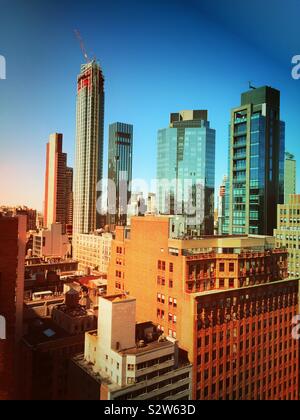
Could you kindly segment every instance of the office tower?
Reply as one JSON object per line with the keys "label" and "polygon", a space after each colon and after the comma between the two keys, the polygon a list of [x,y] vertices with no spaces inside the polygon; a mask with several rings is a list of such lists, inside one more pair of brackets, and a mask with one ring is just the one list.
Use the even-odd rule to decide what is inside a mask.
{"label": "office tower", "polygon": [[289,254],[288,261],[288,272],[291,277],[300,277],[300,236],[299,232],[300,222],[300,195],[289,195],[289,201],[286,203],[278,206],[277,221],[277,229],[274,230],[274,235],[276,238],[276,246],[279,248],[286,248]]}
{"label": "office tower", "polygon": [[66,170],[66,220],[67,232],[68,234],[72,234],[73,217],[73,168],[67,167]]}
{"label": "office tower", "polygon": [[46,148],[46,164],[45,187],[44,219],[45,227],[50,228],[53,223],[61,223],[64,229],[66,224],[66,173],[67,155],[63,151],[63,135],[55,133],[55,134],[50,135]]}
{"label": "office tower", "polygon": [[126,226],[127,220],[127,207],[130,201],[131,197],[132,168],[133,146],[133,126],[126,124],[117,122],[109,126],[108,178],[112,186],[112,187],[108,189],[108,215],[109,225],[122,225]]}
{"label": "office tower", "polygon": [[187,219],[187,229],[192,233],[212,235],[214,231],[214,199],[215,177],[215,130],[210,128],[207,111],[184,111],[170,115],[170,127],[158,131],[157,180],[158,212],[162,214],[170,214],[185,215]]}
{"label": "office tower", "polygon": [[103,171],[103,147],[104,105],[104,78],[100,66],[94,61],[81,66],[81,71],[77,83],[77,106],[76,129],[76,152],[74,178],[74,204],[73,227],[73,235],[82,233],[89,234],[99,227],[100,221],[100,215],[97,211],[97,202],[101,197],[101,189],[99,182],[101,183]]}
{"label": "office tower", "polygon": [[51,317],[32,319],[28,326],[26,335],[22,339],[20,352],[23,362],[20,368],[19,374],[21,381],[21,398],[25,400],[63,400],[67,399],[68,391],[68,365],[71,358],[76,354],[81,353],[84,349],[85,332],[96,329],[96,319],[92,310],[88,310],[79,303],[80,297],[78,292],[73,289],[65,294],[65,302],[54,306]]}
{"label": "office tower", "polygon": [[295,195],[296,193],[296,161],[294,155],[290,154],[291,153],[285,153],[285,160],[284,181],[284,203],[287,204],[289,203],[289,196],[291,195]]}
{"label": "office tower", "polygon": [[218,234],[222,236],[223,229],[223,225],[225,218],[225,206],[226,190],[227,176],[224,176],[219,190],[218,201]]}
{"label": "office tower", "polygon": [[298,399],[299,342],[292,339],[292,319],[298,312],[298,289],[299,279],[287,279],[287,251],[275,248],[275,237],[255,236],[241,236],[193,238],[184,235],[185,227],[181,216],[150,217],[132,218],[131,229],[116,227],[116,238],[113,242],[108,287],[108,294],[124,291],[137,298],[137,322],[144,322],[149,320],[157,324],[166,335],[177,339],[181,348],[188,352],[189,361],[193,364],[193,398],[203,400],[234,399],[238,400],[261,399]]}
{"label": "office tower", "polygon": [[0,400],[15,399],[16,395],[18,366],[17,363],[17,344],[21,337],[22,333],[23,304],[24,284],[25,247],[26,243],[26,216],[10,217],[4,217],[0,215],[0,315],[2,328],[4,323],[4,327],[6,339],[0,339]]}
{"label": "office tower", "polygon": [[70,371],[71,398],[84,400],[88,399],[113,400],[190,400],[192,387],[192,366],[187,360],[184,354],[180,354],[178,344],[175,339],[163,337],[151,321],[136,325],[136,299],[122,294],[99,298],[98,330],[86,334],[84,355],[76,357]]}
{"label": "office tower", "polygon": [[270,87],[265,86],[242,94],[240,106],[232,110],[230,127],[229,160],[228,192],[226,190],[226,218],[223,231],[224,234],[258,234],[272,235],[277,221],[277,205],[284,202],[284,162],[285,140],[285,124],[280,119],[280,92]]}

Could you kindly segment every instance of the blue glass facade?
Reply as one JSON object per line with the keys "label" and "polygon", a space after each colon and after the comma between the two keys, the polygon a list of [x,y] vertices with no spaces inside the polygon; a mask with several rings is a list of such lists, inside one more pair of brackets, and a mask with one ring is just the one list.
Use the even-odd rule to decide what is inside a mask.
{"label": "blue glass facade", "polygon": [[182,214],[187,216],[187,222],[190,230],[194,230],[202,234],[213,234],[214,200],[215,176],[215,130],[211,129],[208,120],[195,120],[173,121],[170,128],[159,130],[158,135],[157,168],[157,183],[158,209],[161,214]]}
{"label": "blue glass facade", "polygon": [[273,235],[273,231],[276,226],[277,205],[284,201],[284,162],[285,140],[285,124],[280,121],[280,92],[268,87],[264,87],[242,94],[242,106],[233,110],[230,128],[229,153],[229,169],[226,199],[226,212],[224,225],[222,230],[224,234],[252,234]]}

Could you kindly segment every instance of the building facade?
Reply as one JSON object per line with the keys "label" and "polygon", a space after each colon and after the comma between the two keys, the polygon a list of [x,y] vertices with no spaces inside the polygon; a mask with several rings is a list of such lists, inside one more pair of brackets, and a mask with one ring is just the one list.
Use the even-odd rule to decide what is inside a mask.
{"label": "building facade", "polygon": [[[86,376],[92,377],[98,386],[98,399],[105,400],[190,400],[192,393],[192,371],[191,366],[187,359],[179,355],[178,343],[173,339],[162,336],[151,322],[136,325],[136,299],[120,294],[99,299],[98,330],[86,335],[84,357],[79,357],[74,360],[78,368],[86,372]],[[87,380],[80,380],[80,384],[73,384],[76,386],[84,384]],[[84,388],[81,399],[86,394]]]}
{"label": "building facade", "polygon": [[266,86],[242,94],[240,106],[232,110],[230,128],[228,179],[226,195],[226,215],[223,233],[236,235],[249,234],[272,235],[277,222],[277,205],[284,202],[284,163],[285,141],[285,124],[280,119],[280,91]]}
{"label": "building facade", "polygon": [[68,393],[68,365],[69,361],[75,354],[82,353],[84,346],[84,337],[86,331],[94,330],[96,326],[96,320],[93,312],[88,310],[79,304],[79,293],[73,290],[66,294],[64,303],[56,306],[52,309],[52,313],[51,317],[41,318],[29,322],[27,334],[23,337],[20,352],[22,360],[22,364],[19,374],[21,380],[20,387],[20,398],[24,400],[66,400]]}
{"label": "building facade", "polygon": [[296,161],[294,155],[291,154],[287,152],[285,154],[285,167],[284,188],[284,203],[287,204],[289,203],[289,196],[291,195],[295,195],[296,193],[296,179],[297,175],[296,166]]}
{"label": "building facade", "polygon": [[108,215],[109,225],[121,225],[126,226],[127,222],[127,208],[131,198],[132,169],[133,147],[133,126],[128,124],[116,122],[109,127],[108,177],[111,186],[108,190]]}
{"label": "building facade", "polygon": [[47,257],[59,257],[64,258],[71,254],[71,245],[67,235],[63,233],[63,227],[61,223],[56,223],[51,225],[50,229],[43,229],[37,233],[33,235],[33,248],[32,252],[34,257],[38,257],[40,258]]}
{"label": "building facade", "polygon": [[97,211],[97,202],[101,194],[99,182],[101,183],[103,172],[103,154],[104,132],[104,78],[100,66],[94,61],[81,66],[81,71],[77,83],[77,105],[76,128],[76,150],[74,180],[74,204],[73,231],[74,235],[79,234],[88,234],[94,231],[99,225],[99,215]]}
{"label": "building facade", "polygon": [[72,233],[73,221],[73,168],[67,166],[66,171],[66,202],[67,200],[66,207],[66,230],[69,235],[73,234]]}
{"label": "building facade", "polygon": [[279,248],[286,248],[288,252],[288,272],[291,277],[300,277],[300,195],[290,195],[287,203],[278,206],[277,223],[277,229],[274,230],[274,235],[276,238],[276,246]]}
{"label": "building facade", "polygon": [[73,254],[75,258],[79,263],[79,269],[86,272],[91,273],[95,272],[98,273],[107,274],[111,251],[111,245],[113,237],[111,233],[104,233],[100,234],[83,235],[85,234],[76,235],[73,242]]}
{"label": "building facade", "polygon": [[0,310],[1,322],[5,322],[4,331],[5,339],[0,338],[0,400],[11,400],[16,398],[18,365],[17,356],[17,346],[22,334],[23,308],[24,280],[25,251],[26,239],[26,217],[20,216],[12,218],[8,217],[2,217],[0,214]]}
{"label": "building facade", "polygon": [[185,215],[187,219],[187,225],[190,231],[195,231],[202,234],[213,234],[214,228],[214,199],[215,177],[215,131],[210,126],[207,111],[184,111],[170,115],[170,127],[158,131],[157,171],[157,179],[158,213],[163,214],[172,214]]}
{"label": "building facade", "polygon": [[240,399],[244,400],[259,399],[287,399],[296,400],[298,395],[299,350],[298,341],[292,339],[292,319],[298,312],[298,279],[288,279],[287,266],[287,254],[285,250],[275,249],[274,237],[243,236],[195,238],[183,235],[184,229],[180,221],[165,217],[132,218],[131,230],[118,228],[113,246],[108,279],[108,293],[123,291],[137,298],[137,322],[153,321],[168,336],[178,340],[180,347],[188,353],[189,360],[193,365],[193,398],[199,400]]}
{"label": "building facade", "polygon": [[224,176],[219,190],[217,211],[218,221],[217,225],[218,227],[218,235],[222,235],[223,230],[223,226],[225,219],[225,208],[226,192],[227,176]]}
{"label": "building facade", "polygon": [[63,152],[63,135],[55,133],[55,134],[50,135],[49,141],[46,147],[46,163],[45,186],[44,218],[44,226],[50,228],[53,223],[61,223],[65,232],[65,225],[66,227],[67,213],[66,186],[67,154]]}

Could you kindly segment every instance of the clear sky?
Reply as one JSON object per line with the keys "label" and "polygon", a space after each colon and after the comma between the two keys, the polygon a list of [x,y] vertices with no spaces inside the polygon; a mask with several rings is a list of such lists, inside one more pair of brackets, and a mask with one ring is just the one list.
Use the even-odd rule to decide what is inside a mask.
{"label": "clear sky", "polygon": [[[134,124],[135,134],[134,161],[134,177],[149,180],[156,177],[156,146],[157,130],[168,125],[170,113],[183,109],[208,109],[212,127],[217,129],[216,185],[220,182],[227,169],[228,125],[231,108],[239,105],[241,92],[248,90],[248,80],[257,86],[269,85],[282,90],[282,118],[287,124],[287,150],[295,154],[300,162],[299,142],[300,138],[300,82],[291,78],[291,57],[300,53],[300,27],[299,23],[300,5],[298,0],[254,0],[247,2],[232,0],[139,0],[112,0],[108,1],[90,0],[47,0],[0,0],[0,55],[5,56],[7,63],[7,80],[0,80],[0,204],[26,204],[42,210],[44,187],[45,147],[50,132],[64,133],[64,147],[72,166],[75,146],[76,79],[83,57],[73,31],[77,27],[83,36],[88,52],[100,61],[106,78],[105,139],[105,159],[107,152],[108,124],[118,121]],[[104,176],[107,172],[106,158]]]}

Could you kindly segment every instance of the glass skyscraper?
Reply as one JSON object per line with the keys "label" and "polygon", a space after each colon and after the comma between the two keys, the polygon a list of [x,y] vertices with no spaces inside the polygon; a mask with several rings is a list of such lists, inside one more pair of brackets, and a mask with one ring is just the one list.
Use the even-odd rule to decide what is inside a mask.
{"label": "glass skyscraper", "polygon": [[253,89],[243,94],[241,100],[241,106],[232,110],[230,127],[229,156],[229,171],[226,192],[226,207],[225,222],[223,226],[223,233],[236,235],[245,234],[272,235],[277,222],[277,205],[284,202],[284,164],[285,142],[285,124],[280,119],[280,91],[266,86],[257,89]]}
{"label": "glass skyscraper", "polygon": [[76,128],[76,149],[74,179],[74,202],[73,231],[74,235],[79,234],[88,234],[100,227],[100,215],[97,211],[97,200],[100,199],[101,189],[98,183],[101,182],[103,173],[103,144],[104,114],[104,78],[100,66],[94,61],[81,66],[81,71],[77,83],[77,105]]}
{"label": "glass skyscraper", "polygon": [[[108,175],[108,179],[114,183],[115,191],[109,191],[109,201],[111,198],[115,199],[115,209],[112,209],[108,201],[108,220],[110,225],[121,225],[126,226],[127,222],[127,206],[130,202],[131,196],[132,169],[133,147],[133,126],[128,124],[118,122],[110,125],[109,130]],[[116,193],[116,197],[110,197],[110,193],[112,194]]]}
{"label": "glass skyscraper", "polygon": [[214,229],[214,199],[215,177],[215,131],[210,126],[207,111],[193,110],[171,114],[169,127],[158,131],[157,172],[157,206],[160,214],[174,214],[186,216],[187,231],[192,234],[213,235]]}

